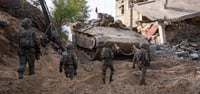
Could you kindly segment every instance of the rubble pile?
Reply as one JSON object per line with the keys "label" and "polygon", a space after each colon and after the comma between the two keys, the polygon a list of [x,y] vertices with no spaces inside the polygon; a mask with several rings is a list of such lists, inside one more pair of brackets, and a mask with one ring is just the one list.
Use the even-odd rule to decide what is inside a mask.
{"label": "rubble pile", "polygon": [[186,41],[183,41],[179,44],[178,44],[175,46],[177,50],[175,53],[178,57],[188,57],[192,59],[193,60],[195,60],[200,59],[200,48],[197,44],[191,43],[188,42],[188,40],[184,40]]}
{"label": "rubble pile", "polygon": [[160,57],[176,58],[180,58],[194,60],[199,60],[200,58],[200,46],[194,43],[187,42],[189,41],[187,40],[183,41],[181,43],[174,45],[168,45],[170,44],[162,45],[151,45],[151,54],[155,57],[159,56]]}
{"label": "rubble pile", "polygon": [[200,39],[199,24],[195,24],[199,22],[199,20],[191,20],[193,21],[183,20],[185,21],[176,22],[172,23],[166,27],[166,37],[169,44],[161,45],[152,45],[151,48],[152,55],[163,57],[176,58],[182,58],[192,60],[200,60],[200,45],[199,43]]}
{"label": "rubble pile", "polygon": [[188,42],[196,42],[200,41],[200,29],[198,24],[193,24],[198,22],[199,21],[194,21],[189,23],[186,21],[179,21],[181,22],[172,23],[172,24],[167,26],[166,29],[167,41],[174,44],[181,43],[179,42],[186,40],[187,38]]}

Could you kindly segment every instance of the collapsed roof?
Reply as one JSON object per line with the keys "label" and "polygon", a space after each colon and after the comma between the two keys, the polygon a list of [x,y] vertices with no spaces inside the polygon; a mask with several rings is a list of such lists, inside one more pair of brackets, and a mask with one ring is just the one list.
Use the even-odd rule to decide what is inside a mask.
{"label": "collapsed roof", "polygon": [[195,17],[200,16],[200,0],[168,0],[168,2],[166,8],[164,8],[164,4],[165,0],[158,0],[156,1],[149,1],[135,4],[134,9],[138,12],[145,16],[149,19],[153,21],[158,21],[156,20],[165,21],[171,21],[169,22],[179,21]]}

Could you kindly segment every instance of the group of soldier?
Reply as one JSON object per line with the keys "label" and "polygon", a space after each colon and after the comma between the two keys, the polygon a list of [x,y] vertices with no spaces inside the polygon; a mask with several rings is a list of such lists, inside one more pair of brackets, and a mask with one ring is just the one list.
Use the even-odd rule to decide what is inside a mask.
{"label": "group of soldier", "polygon": [[[29,75],[31,75],[35,74],[35,64],[34,64],[36,59],[39,59],[40,49],[40,45],[39,40],[36,36],[35,32],[34,32],[30,29],[32,22],[30,19],[26,18],[22,21],[22,28],[19,34],[18,41],[19,39],[19,48],[18,52],[19,58],[20,65],[19,63],[18,75],[19,79],[23,79],[25,68],[28,62],[29,68]],[[136,64],[137,66],[141,72],[140,77],[140,85],[146,85],[145,78],[147,67],[150,66],[150,61],[151,61],[149,53],[149,48],[148,44],[144,44],[142,42],[139,46],[139,48],[137,48],[134,46],[137,51],[135,53],[132,60],[133,64],[132,68],[134,69]],[[62,54],[62,56],[60,60],[59,72],[62,72],[64,69],[65,74],[67,78],[70,78],[70,75],[68,75],[69,69],[72,66],[73,71],[72,72],[73,75],[77,75],[77,57],[73,50],[73,48],[74,48],[72,43],[68,43],[65,50]],[[112,44],[109,42],[105,42],[107,43],[104,43],[101,53],[101,59],[103,59],[102,70],[102,79],[103,83],[106,83],[106,74],[107,68],[109,68],[111,72],[110,73],[109,83],[110,82],[114,81],[113,80],[114,69],[112,59],[113,61],[114,55],[114,54],[112,50]]]}
{"label": "group of soldier", "polygon": [[[142,85],[147,85],[145,81],[145,77],[148,65],[149,66],[150,66],[150,62],[151,60],[150,55],[149,46],[148,44],[140,43],[138,48],[134,46],[134,47],[136,51],[133,57],[132,62],[133,63],[132,68],[135,69],[136,64],[138,68],[141,72],[140,73],[140,80],[139,84]],[[110,77],[109,82],[112,82],[113,80],[112,75],[113,77],[114,71],[114,69],[112,60],[114,57],[114,55],[112,49],[112,44],[110,42],[106,42],[104,46],[101,53],[101,58],[103,59],[102,72],[102,79],[103,83],[105,83],[106,73],[107,68],[111,69],[110,70]]]}

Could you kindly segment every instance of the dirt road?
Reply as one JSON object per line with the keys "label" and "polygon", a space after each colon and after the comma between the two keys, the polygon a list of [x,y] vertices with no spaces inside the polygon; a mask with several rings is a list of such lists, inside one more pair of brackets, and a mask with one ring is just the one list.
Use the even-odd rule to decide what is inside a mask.
{"label": "dirt road", "polygon": [[[132,64],[127,60],[114,60],[115,73],[114,74],[114,81],[109,85],[107,76],[107,84],[103,84],[101,80],[101,61],[88,61],[83,57],[79,58],[81,63],[85,64],[79,64],[78,69],[78,75],[72,80],[68,79],[64,77],[64,73],[60,73],[58,68],[60,55],[59,57],[51,48],[46,55],[43,55],[36,65],[36,74],[32,76],[28,76],[28,73],[26,69],[24,80],[18,80],[16,71],[18,66],[17,58],[13,60],[11,59],[9,60],[9,64],[0,64],[0,94],[200,94],[200,61],[190,61],[178,59],[158,58],[153,60],[150,67],[147,72],[146,80],[148,85],[144,86],[139,86],[139,73],[138,69],[131,69]],[[107,74],[110,72],[109,70]]]}

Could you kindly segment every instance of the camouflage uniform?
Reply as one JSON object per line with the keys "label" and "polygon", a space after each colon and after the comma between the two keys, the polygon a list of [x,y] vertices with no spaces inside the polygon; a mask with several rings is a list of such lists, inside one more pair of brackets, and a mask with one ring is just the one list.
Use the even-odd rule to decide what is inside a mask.
{"label": "camouflage uniform", "polygon": [[[22,26],[23,28],[19,34],[19,38],[18,36],[19,42],[19,48],[18,52],[20,63],[18,71],[19,77],[19,79],[23,79],[23,74],[25,70],[26,65],[28,62],[29,68],[29,75],[31,75],[35,74],[35,65],[34,65],[36,57],[36,51],[39,47],[39,40],[36,36],[35,32],[34,32],[30,30],[31,23],[32,23],[30,19],[25,18],[22,23]],[[21,45],[20,43],[22,38],[24,37],[28,37],[27,36],[33,41],[33,43],[29,43],[30,45],[26,47]]]}
{"label": "camouflage uniform", "polygon": [[111,72],[110,73],[110,77],[109,82],[112,82],[113,81],[112,76],[114,72],[114,68],[113,65],[112,60],[114,57],[114,55],[112,49],[108,48],[109,47],[104,47],[102,50],[101,55],[102,60],[103,58],[102,72],[102,79],[104,84],[105,82],[106,72],[107,68],[110,68]]}
{"label": "camouflage uniform", "polygon": [[[61,70],[59,70],[61,73],[63,68],[65,71],[66,77],[68,77],[67,74],[67,72],[69,65],[73,65],[74,69],[74,75],[78,75],[77,74],[76,70],[77,72],[77,66],[78,68],[77,63],[77,56],[76,55],[73,51],[73,45],[70,43],[68,43],[67,46],[67,48],[65,52],[64,51],[60,60],[60,65],[59,69]],[[67,53],[70,58],[66,57]]]}
{"label": "camouflage uniform", "polygon": [[149,49],[148,51],[147,46],[144,45],[146,44],[141,44],[140,47],[140,49],[135,53],[132,62],[133,60],[133,67],[131,68],[135,68],[135,64],[137,64],[138,67],[141,72],[140,75],[140,85],[146,85],[145,78],[147,67],[148,66],[150,66],[150,58]]}

